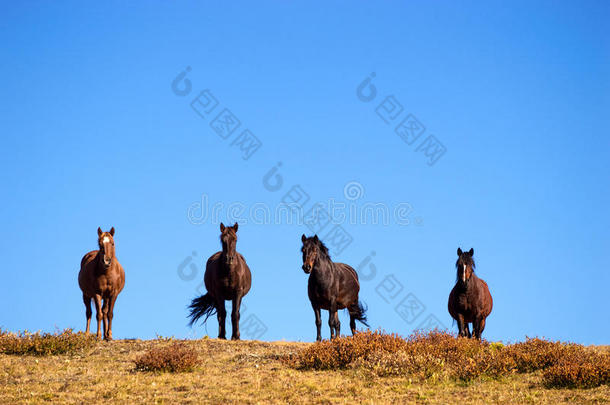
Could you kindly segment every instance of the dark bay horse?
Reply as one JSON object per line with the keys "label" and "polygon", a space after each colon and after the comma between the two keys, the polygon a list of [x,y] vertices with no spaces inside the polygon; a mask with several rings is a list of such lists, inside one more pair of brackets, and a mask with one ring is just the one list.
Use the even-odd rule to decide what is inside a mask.
{"label": "dark bay horse", "polygon": [[[474,249],[464,253],[459,247],[457,251],[458,258],[456,262],[457,274],[456,284],[450,294],[448,302],[448,309],[451,316],[458,322],[459,332],[459,336],[480,339],[485,326],[486,318],[492,312],[493,302],[488,286],[485,281],[477,277],[474,272],[475,264],[473,259]],[[468,323],[473,323],[473,334],[471,335]]]}
{"label": "dark bay horse", "polygon": [[204,322],[216,311],[219,324],[219,339],[226,339],[225,319],[226,317],[225,300],[232,300],[232,311],[231,315],[232,327],[232,340],[240,340],[239,322],[240,316],[240,307],[242,299],[249,291],[251,287],[251,273],[244,258],[236,249],[238,223],[231,227],[225,227],[222,223],[220,224],[222,251],[216,253],[208,259],[204,276],[204,282],[207,290],[206,294],[192,300],[189,307],[190,311],[189,317],[191,326],[202,317],[205,317]]}
{"label": "dark bay horse", "polygon": [[123,268],[116,258],[115,251],[114,235],[115,231],[113,226],[109,232],[103,232],[99,227],[97,231],[99,250],[89,252],[81,259],[81,266],[78,278],[79,285],[83,293],[83,301],[85,305],[87,322],[86,327],[86,333],[89,333],[92,313],[91,306],[91,301],[93,298],[96,308],[97,330],[97,339],[101,338],[100,329],[100,323],[103,319],[104,331],[104,339],[112,341],[112,324],[114,307],[118,294],[123,290],[125,283],[125,274]]}
{"label": "dark bay horse", "polygon": [[321,341],[321,309],[329,310],[329,322],[331,339],[340,336],[340,323],[338,315],[338,310],[347,308],[350,316],[350,327],[352,334],[356,334],[356,327],[355,320],[359,321],[368,327],[365,314],[365,309],[358,299],[360,286],[356,271],[347,264],[333,262],[330,257],[326,246],[319,240],[317,235],[309,238],[302,234],[302,248],[303,264],[302,268],[306,274],[310,274],[308,282],[308,295],[314,311],[317,334],[316,340]]}

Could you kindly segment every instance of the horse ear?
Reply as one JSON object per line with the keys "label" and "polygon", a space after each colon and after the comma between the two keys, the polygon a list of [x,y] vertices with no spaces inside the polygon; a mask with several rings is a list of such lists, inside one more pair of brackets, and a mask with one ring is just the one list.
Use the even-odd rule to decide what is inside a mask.
{"label": "horse ear", "polygon": [[221,221],[220,226],[220,231],[223,232],[224,232],[225,228],[225,226]]}
{"label": "horse ear", "polygon": [[461,248],[458,248],[457,251],[457,255],[460,256],[461,256],[463,252],[462,252]]}
{"label": "horse ear", "polygon": [[235,223],[233,227],[234,231],[237,232],[238,228],[238,223]]}
{"label": "horse ear", "polygon": [[109,233],[112,235],[110,236],[114,236],[115,232],[115,231],[114,227],[112,227]]}
{"label": "horse ear", "polygon": [[317,242],[319,241],[317,234],[315,234],[314,237],[314,241]]}
{"label": "horse ear", "polygon": [[305,234],[302,234],[302,235],[301,239],[303,243],[305,242],[307,238]]}
{"label": "horse ear", "polygon": [[102,232],[103,233],[100,227],[99,226],[97,230],[98,236],[101,236]]}
{"label": "horse ear", "polygon": [[470,257],[472,257],[474,253],[474,251],[472,247],[469,252],[468,251]]}

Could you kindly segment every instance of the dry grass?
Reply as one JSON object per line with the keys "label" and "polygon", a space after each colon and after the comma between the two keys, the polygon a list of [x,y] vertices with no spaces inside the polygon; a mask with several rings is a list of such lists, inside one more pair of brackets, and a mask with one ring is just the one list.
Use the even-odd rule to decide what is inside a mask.
{"label": "dry grass", "polygon": [[[0,403],[166,403],[248,403],[411,403],[514,404],[607,403],[610,399],[610,388],[607,384],[588,389],[548,388],[545,383],[546,375],[554,366],[530,372],[512,372],[500,378],[474,378],[469,384],[457,379],[423,378],[392,372],[382,377],[364,367],[352,366],[358,359],[346,352],[346,342],[337,345],[343,348],[342,362],[352,359],[344,366],[333,369],[295,369],[287,359],[295,360],[300,353],[312,349],[316,344],[291,342],[221,341],[210,339],[181,342],[198,353],[200,361],[189,373],[142,373],[134,370],[134,362],[150,350],[170,347],[175,341],[149,340],[121,340],[109,342],[94,342],[92,347],[75,352],[50,356],[23,356],[0,354]],[[608,347],[597,347],[595,351],[586,347],[588,353],[607,354]],[[389,348],[403,343],[396,341],[383,347]],[[490,344],[496,350],[505,348],[497,344]]]}

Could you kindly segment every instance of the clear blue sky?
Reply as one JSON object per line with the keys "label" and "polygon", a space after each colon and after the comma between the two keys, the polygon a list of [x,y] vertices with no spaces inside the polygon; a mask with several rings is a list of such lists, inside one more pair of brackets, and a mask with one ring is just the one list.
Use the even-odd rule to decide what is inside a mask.
{"label": "clear blue sky", "polygon": [[[293,185],[299,185],[310,197],[306,209],[316,202],[411,204],[410,224],[342,224],[353,240],[335,259],[357,267],[371,252],[376,275],[362,282],[361,297],[368,305],[371,326],[406,335],[432,315],[455,331],[446,307],[455,276],[456,248],[474,249],[478,275],[488,282],[495,304],[483,337],[511,342],[535,335],[590,344],[610,344],[609,277],[610,69],[610,5],[605,1],[475,2],[386,2],[377,5],[370,2],[256,2],[105,2],[101,4],[42,2],[3,3],[0,18],[2,96],[0,100],[1,249],[2,267],[0,326],[12,330],[85,329],[85,313],[77,280],[81,256],[96,248],[96,228],[116,228],[117,255],[126,270],[127,283],[115,306],[114,338],[168,336],[199,337],[207,333],[204,327],[187,328],[186,308],[203,276],[202,263],[220,247],[217,221],[188,221],[188,209],[204,195],[213,203],[278,206]],[[266,327],[261,339],[313,340],[315,336],[313,314],[306,293],[307,278],[301,268],[300,235],[312,232],[303,224],[258,224],[240,222],[238,248],[252,268],[253,283],[241,321],[255,315]],[[425,126],[425,133],[410,146],[394,132],[396,125],[410,113]],[[225,107],[241,121],[240,127],[225,141],[209,125]],[[189,105],[206,88],[220,103],[208,116],[201,118]],[[418,146],[432,134],[447,150],[432,166]],[[235,141],[246,128],[263,143],[247,161]],[[376,96],[371,102],[360,101],[356,89],[373,71]],[[181,97],[172,90],[172,81],[188,66],[191,92]],[[411,293],[423,307],[404,320],[395,309]],[[276,192],[264,186],[263,178],[279,162],[283,186]],[[194,280],[179,278],[178,267],[191,258],[198,272]],[[347,200],[343,187],[354,181],[363,193],[358,200]],[[386,103],[377,108],[390,95],[405,108],[397,117]],[[216,336],[216,320],[211,319],[207,332]],[[323,337],[328,338],[327,316],[324,312]],[[347,315],[341,314],[344,332],[348,331]],[[231,221],[225,209],[219,219]],[[383,121],[384,111],[396,120]]]}

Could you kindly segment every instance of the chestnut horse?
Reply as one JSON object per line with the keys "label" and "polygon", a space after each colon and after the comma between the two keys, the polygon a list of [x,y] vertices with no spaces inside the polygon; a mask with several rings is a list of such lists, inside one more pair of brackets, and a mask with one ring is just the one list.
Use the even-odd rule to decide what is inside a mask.
{"label": "chestnut horse", "polygon": [[204,323],[216,311],[219,325],[219,339],[226,339],[225,320],[226,316],[225,301],[232,300],[232,311],[231,315],[232,327],[232,340],[240,340],[239,322],[240,316],[240,307],[242,299],[249,291],[251,287],[251,273],[244,258],[236,249],[238,223],[231,227],[225,227],[222,223],[220,224],[222,251],[215,253],[208,259],[204,276],[204,282],[207,290],[206,294],[192,300],[190,307],[190,326],[205,315]]}
{"label": "chestnut horse", "polygon": [[[473,258],[474,249],[464,253],[459,247],[457,251],[458,259],[456,262],[457,274],[457,278],[456,283],[450,294],[448,302],[448,309],[451,316],[458,322],[459,332],[459,336],[480,339],[485,326],[486,318],[492,312],[493,302],[488,286],[485,281],[477,277],[474,272],[475,264]],[[473,332],[471,336],[469,327],[469,323],[473,323]]]}
{"label": "chestnut horse", "polygon": [[317,234],[309,238],[302,234],[302,252],[303,264],[302,268],[306,274],[310,274],[308,282],[308,295],[315,314],[315,320],[317,331],[316,341],[321,341],[321,309],[329,310],[329,323],[331,339],[340,336],[340,323],[338,315],[338,310],[347,308],[350,316],[350,327],[352,334],[356,334],[356,327],[355,320],[359,321],[368,327],[365,314],[366,308],[358,301],[358,296],[360,287],[357,272],[347,264],[333,262],[330,257],[326,246],[319,240]]}
{"label": "chestnut horse", "polygon": [[115,256],[114,227],[108,232],[104,232],[98,227],[98,240],[99,250],[89,252],[81,259],[81,266],[78,278],[79,285],[83,293],[83,301],[85,305],[87,322],[86,327],[86,333],[89,333],[92,313],[91,306],[91,301],[93,298],[96,308],[97,330],[97,338],[100,339],[100,323],[103,318],[104,332],[104,339],[112,341],[112,325],[114,305],[118,295],[125,286],[125,274],[123,268]]}

